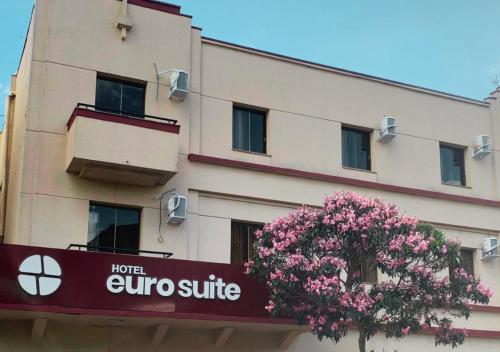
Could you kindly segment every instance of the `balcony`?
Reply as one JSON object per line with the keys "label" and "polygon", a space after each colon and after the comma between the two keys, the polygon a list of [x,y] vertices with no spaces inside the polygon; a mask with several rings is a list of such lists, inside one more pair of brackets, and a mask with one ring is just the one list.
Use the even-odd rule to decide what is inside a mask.
{"label": "balcony", "polygon": [[163,185],[177,173],[177,163],[178,141],[180,127],[175,120],[167,119],[145,115],[126,115],[112,111],[101,111],[90,105],[84,104],[78,104],[67,123],[66,172],[77,173],[82,178],[141,186]]}

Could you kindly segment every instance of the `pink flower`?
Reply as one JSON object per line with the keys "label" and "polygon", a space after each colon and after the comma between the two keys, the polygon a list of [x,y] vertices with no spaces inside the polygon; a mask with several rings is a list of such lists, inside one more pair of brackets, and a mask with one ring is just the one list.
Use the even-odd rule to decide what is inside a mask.
{"label": "pink flower", "polygon": [[479,292],[485,296],[489,298],[491,298],[493,295],[493,290],[485,285],[484,283],[480,282],[476,287]]}
{"label": "pink flower", "polygon": [[[404,297],[403,306],[424,305],[416,314],[418,324],[428,321],[438,321],[439,307],[448,306],[454,300],[465,303],[486,303],[493,291],[460,268],[454,270],[449,279],[436,270],[448,265],[448,252],[455,253],[459,247],[458,243],[444,240],[444,236],[438,231],[429,226],[419,226],[416,218],[401,215],[395,206],[376,199],[371,199],[352,192],[339,192],[325,199],[323,208],[319,210],[302,208],[265,226],[262,232],[257,231],[255,242],[255,262],[249,261],[245,267],[247,273],[267,284],[270,302],[265,308],[270,312],[308,323],[312,331],[320,337],[339,338],[339,332],[348,321],[378,314],[387,309],[388,299],[396,294]],[[361,281],[360,261],[375,255],[377,266],[387,274],[377,283],[364,286]],[[399,325],[397,335],[404,336],[412,333],[412,326]],[[378,323],[393,324],[402,317],[385,316]],[[437,308],[430,311],[424,310],[430,305]],[[455,286],[464,289],[454,291]]]}
{"label": "pink flower", "polygon": [[269,303],[265,308],[267,311],[271,313],[275,308],[275,305],[273,301],[269,301]]}

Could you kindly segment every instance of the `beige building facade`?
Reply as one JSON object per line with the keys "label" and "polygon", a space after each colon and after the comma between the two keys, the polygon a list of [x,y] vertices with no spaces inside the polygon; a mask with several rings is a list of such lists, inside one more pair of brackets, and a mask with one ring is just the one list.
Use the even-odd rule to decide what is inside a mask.
{"label": "beige building facade", "polygon": [[[179,7],[150,0],[36,0],[19,68],[12,81],[1,142],[1,237],[4,245],[52,248],[73,253],[70,244],[86,245],[89,251],[105,251],[107,256],[122,258],[118,250],[172,252],[171,260],[218,263],[233,267],[248,255],[248,237],[236,238],[253,227],[285,215],[302,204],[320,207],[324,196],[346,189],[395,203],[404,212],[436,225],[449,237],[458,237],[467,251],[469,267],[496,292],[500,292],[500,259],[482,260],[483,240],[500,236],[500,88],[480,101],[313,63],[203,37],[201,28],[193,27],[191,17],[181,13]],[[31,309],[29,305],[0,304],[0,351],[277,351],[353,351],[358,335],[354,330],[340,343],[322,342],[290,322],[264,318],[246,319],[238,314],[205,315],[125,314],[114,309],[73,310]],[[469,330],[468,337],[459,351],[500,351],[500,294],[495,294],[489,307],[474,307],[471,319],[456,324]],[[397,342],[377,335],[367,346],[378,351],[446,350],[450,347],[434,348],[433,335],[421,334]],[[397,124],[394,139],[380,142],[381,121],[390,116]],[[186,197],[186,212],[173,222],[175,204]],[[477,136],[489,136],[484,157],[478,157]],[[188,93],[181,88],[183,71],[189,74]],[[169,97],[177,84],[184,99]],[[112,229],[102,227],[106,216],[113,218]],[[156,253],[141,253],[140,259]]]}

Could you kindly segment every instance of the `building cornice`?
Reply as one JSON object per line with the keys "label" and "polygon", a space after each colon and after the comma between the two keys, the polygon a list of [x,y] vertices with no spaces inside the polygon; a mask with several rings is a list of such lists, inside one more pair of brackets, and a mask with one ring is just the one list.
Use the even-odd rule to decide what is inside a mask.
{"label": "building cornice", "polygon": [[331,183],[334,183],[383,191],[411,195],[420,197],[451,201],[470,204],[495,207],[500,208],[500,201],[474,197],[457,195],[453,194],[395,185],[357,179],[333,175],[287,168],[273,166],[228,159],[196,154],[189,154],[187,160],[220,166],[251,170],[261,172],[295,177]]}
{"label": "building cornice", "polygon": [[[275,324],[289,326],[301,331],[303,327],[298,326],[294,320],[290,319],[264,318],[253,318],[238,316],[224,316],[209,314],[195,314],[168,312],[142,312],[121,310],[109,309],[111,310],[79,308],[73,308],[58,306],[52,306],[8,304],[0,304],[0,310],[15,311],[41,312],[46,313],[80,315],[118,317],[127,318],[152,318],[201,321],[206,321],[253,324]],[[467,337],[500,339],[500,331],[480,329],[466,329]],[[421,334],[435,334],[437,329],[433,327],[422,329]],[[352,324],[348,324],[349,329],[356,329]]]}
{"label": "building cornice", "polygon": [[163,12],[180,16],[190,18],[193,16],[182,14],[181,11],[181,6],[154,0],[128,0],[128,4],[142,7]]}

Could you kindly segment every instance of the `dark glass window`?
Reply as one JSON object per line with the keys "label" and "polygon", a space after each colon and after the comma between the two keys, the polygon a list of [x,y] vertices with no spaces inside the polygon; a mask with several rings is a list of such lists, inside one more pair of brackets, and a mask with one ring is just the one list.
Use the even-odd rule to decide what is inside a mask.
{"label": "dark glass window", "polygon": [[234,106],[233,109],[233,149],[265,154],[266,152],[266,113],[262,111],[238,107]]}
{"label": "dark glass window", "polygon": [[249,223],[243,222],[231,221],[231,264],[242,264],[249,260],[248,259],[252,257],[253,249],[254,235],[255,231],[262,229],[262,224]]}
{"label": "dark glass window", "polygon": [[89,209],[88,234],[88,246],[96,248],[90,250],[105,252],[131,254],[138,254],[139,246],[140,222],[140,209],[117,207],[91,203]]}
{"label": "dark glass window", "polygon": [[464,149],[462,148],[453,147],[444,145],[440,145],[441,176],[442,182],[447,184],[456,185],[460,185],[465,186],[466,184],[465,172],[464,155]]}
{"label": "dark glass window", "polygon": [[473,275],[474,275],[474,265],[473,261],[474,255],[474,250],[472,249],[468,249],[462,248],[460,251],[459,263],[450,263],[449,268],[449,275],[451,276],[453,271],[457,266],[460,267],[464,268],[464,269],[468,274]]}
{"label": "dark glass window", "polygon": [[462,248],[460,252],[460,258],[461,264],[460,262],[461,267],[463,267],[468,274],[473,275],[474,275],[474,271],[473,256],[474,250],[470,249],[466,249]]}
{"label": "dark glass window", "polygon": [[343,166],[366,170],[371,170],[370,141],[370,132],[346,127],[342,127],[342,162]]}
{"label": "dark glass window", "polygon": [[98,109],[120,113],[140,116],[144,115],[145,95],[145,86],[140,84],[117,80],[108,78],[98,77],[96,87],[96,100],[95,104]]}

